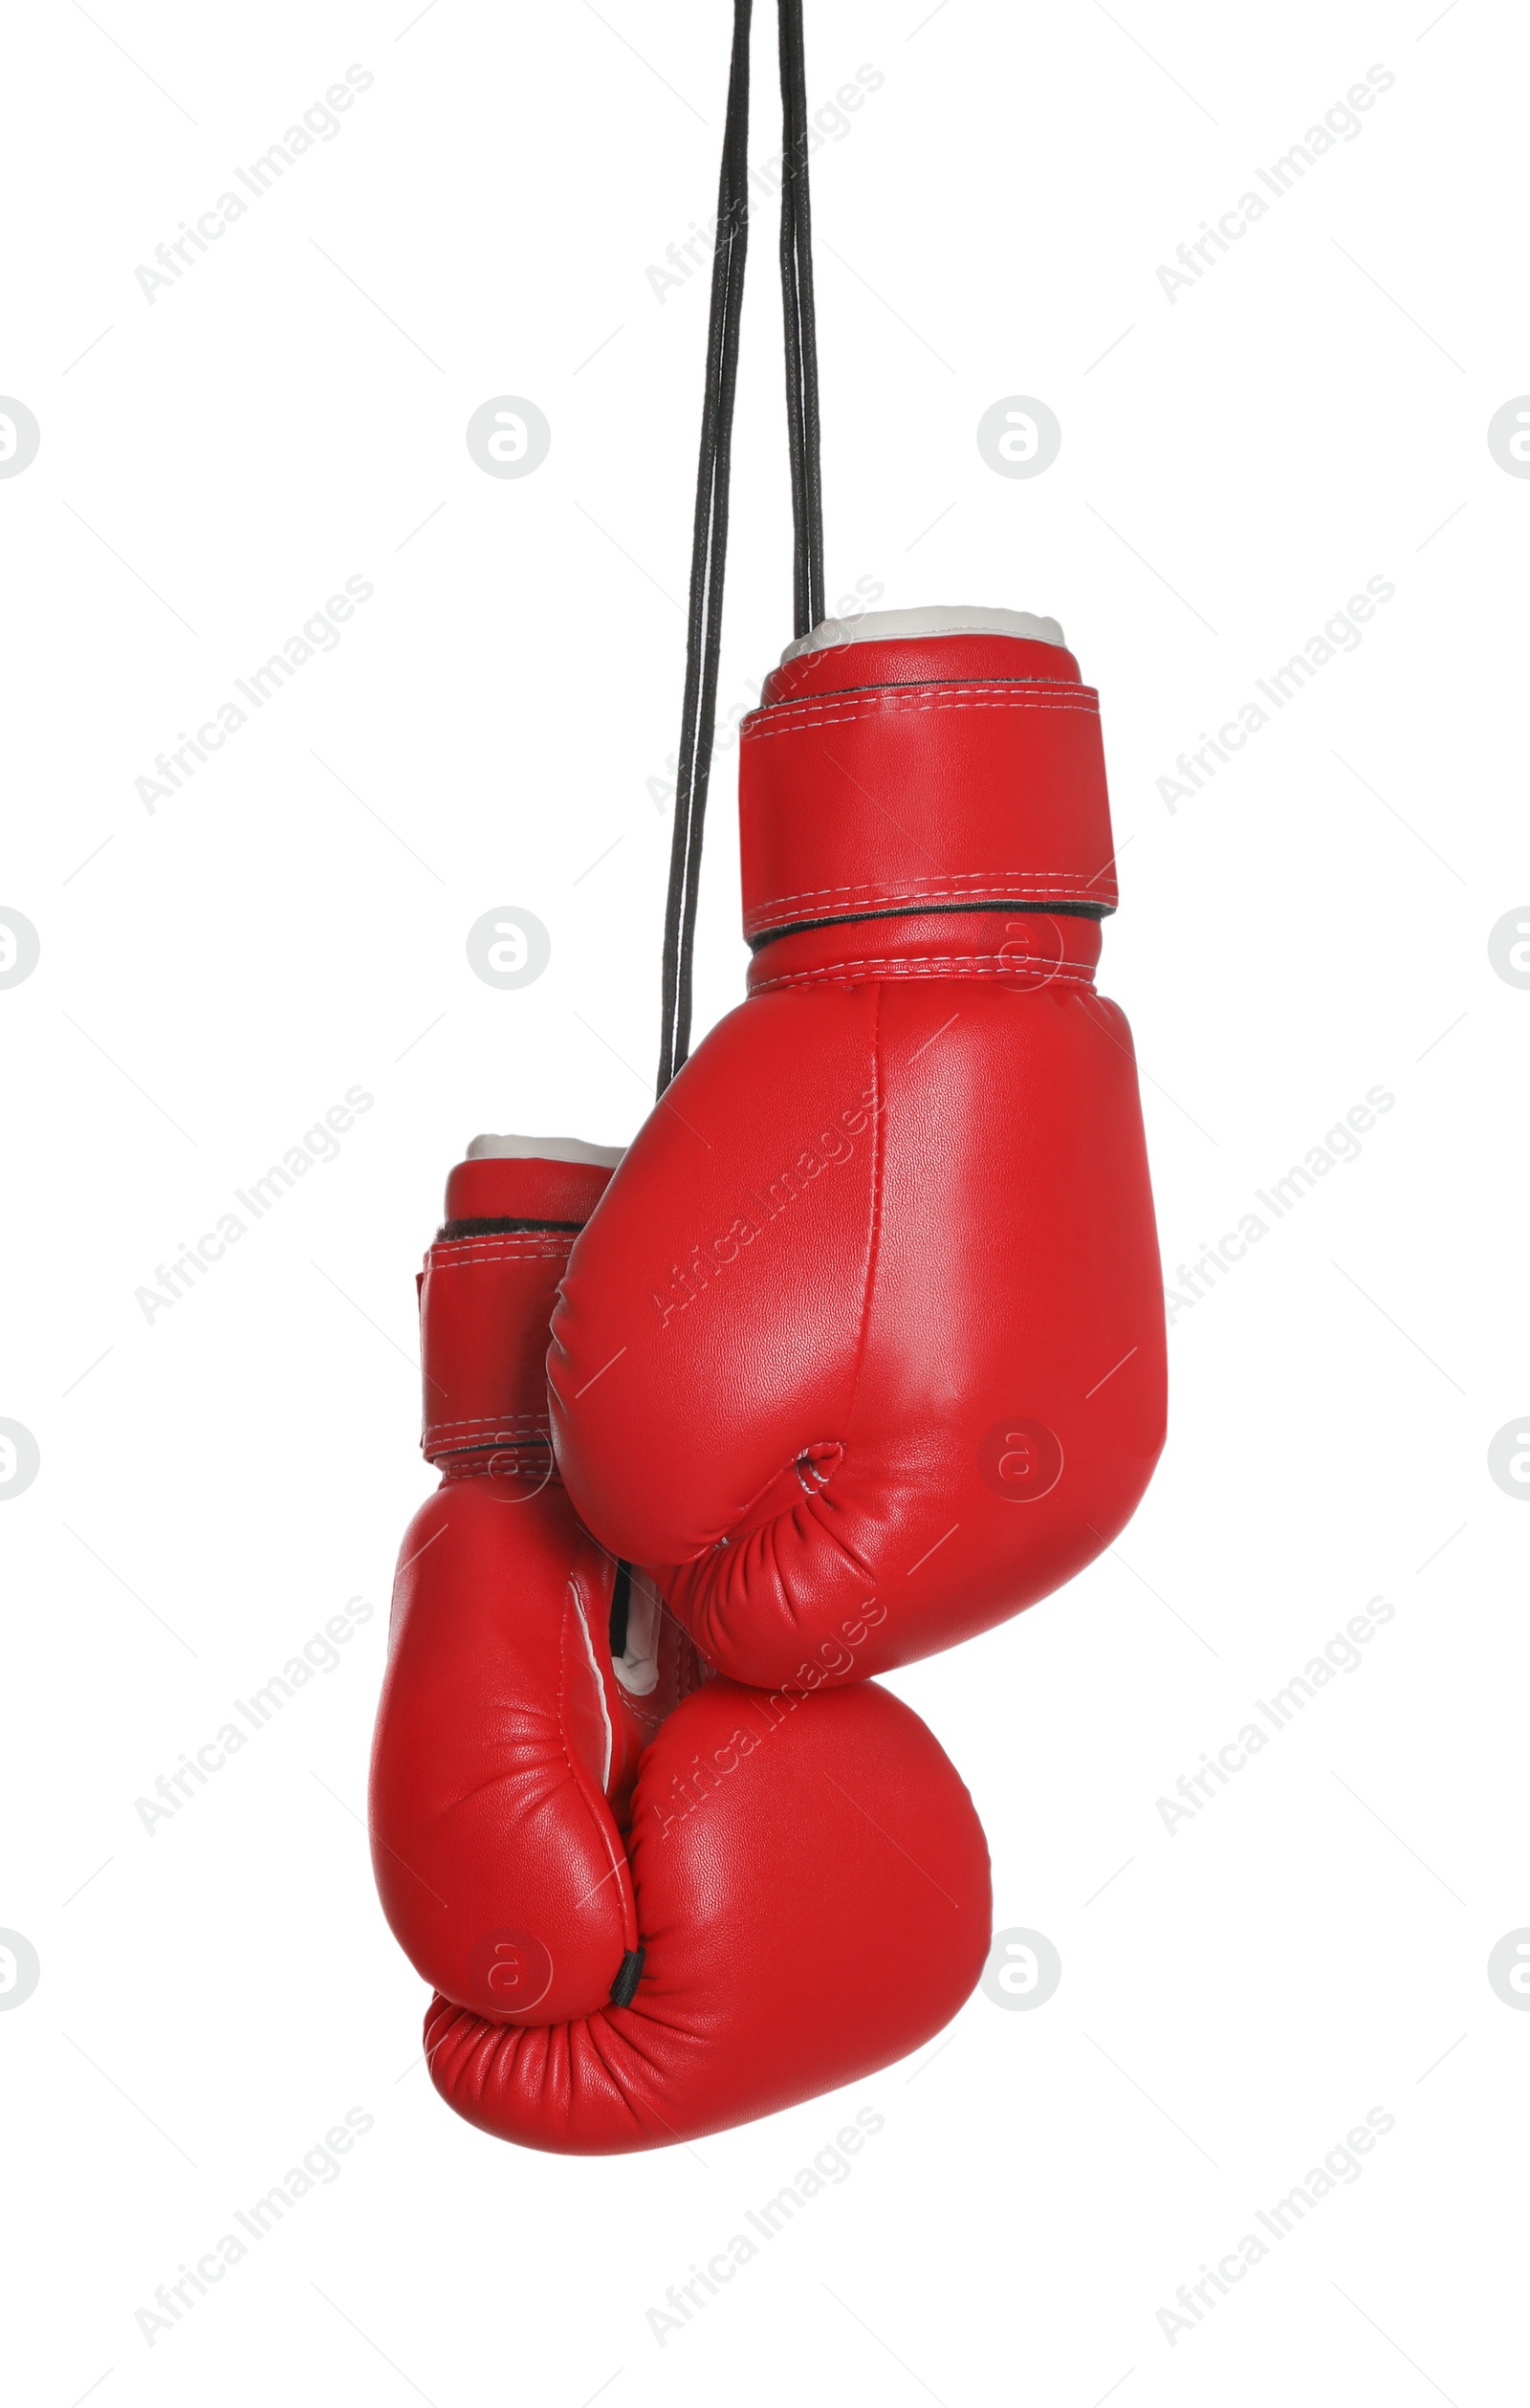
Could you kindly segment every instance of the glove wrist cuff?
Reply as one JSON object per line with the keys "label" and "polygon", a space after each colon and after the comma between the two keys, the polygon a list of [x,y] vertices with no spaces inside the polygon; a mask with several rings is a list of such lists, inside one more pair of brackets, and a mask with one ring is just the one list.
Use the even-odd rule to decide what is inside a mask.
{"label": "glove wrist cuff", "polygon": [[611,1176],[605,1164],[543,1157],[476,1156],[455,1166],[448,1180],[445,1223],[418,1281],[424,1400],[423,1453],[449,1475],[488,1468],[546,1478],[552,1464],[545,1368],[548,1323],[574,1240]]}
{"label": "glove wrist cuff", "polygon": [[741,732],[740,813],[745,936],[756,950],[800,929],[891,912],[968,911],[1015,905],[1101,918],[1118,902],[1096,691],[1079,683],[1073,657],[1060,646],[1013,637],[977,635],[852,645],[794,659],[767,683],[765,705],[744,720]]}
{"label": "glove wrist cuff", "polygon": [[747,989],[753,995],[812,985],[964,980],[999,981],[1028,990],[1053,985],[1091,990],[1102,946],[1099,921],[1091,917],[1010,906],[991,909],[891,912],[798,930],[759,948],[750,965]]}

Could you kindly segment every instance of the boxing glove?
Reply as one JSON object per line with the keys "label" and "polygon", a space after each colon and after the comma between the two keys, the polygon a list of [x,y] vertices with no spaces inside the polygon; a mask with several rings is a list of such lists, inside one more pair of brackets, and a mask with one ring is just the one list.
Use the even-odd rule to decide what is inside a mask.
{"label": "boxing glove", "polygon": [[984,1836],[960,1779],[918,1717],[874,1685],[807,1698],[712,1679],[642,1572],[616,1564],[583,1531],[558,1480],[548,1439],[543,1364],[554,1291],[574,1236],[609,1174],[591,1148],[481,1139],[448,1180],[446,1222],[421,1278],[426,1453],[443,1478],[409,1528],[401,1555],[371,1777],[370,1822],[376,1881],[391,1929],[436,1994],[426,2020],[431,2080],[457,2112],[492,2134],[544,2150],[595,2155],[661,2146],[766,2113],[868,2073],[926,2041],[956,2011],[975,1981],[989,1942],[990,1889]]}
{"label": "boxing glove", "polygon": [[741,730],[740,817],[749,999],[715,1027],[658,1102],[574,1249],[554,1321],[549,1363],[555,1444],[574,1506],[608,1549],[656,1566],[662,1591],[711,1664],[741,1680],[810,1690],[905,1663],[994,1625],[1068,1580],[1118,1533],[1143,1495],[1165,1434],[1165,1351],[1161,1281],[1131,1036],[1122,1012],[1094,989],[1103,920],[1117,899],[1097,702],[1054,623],[1010,613],[930,610],[827,624],[791,648]]}

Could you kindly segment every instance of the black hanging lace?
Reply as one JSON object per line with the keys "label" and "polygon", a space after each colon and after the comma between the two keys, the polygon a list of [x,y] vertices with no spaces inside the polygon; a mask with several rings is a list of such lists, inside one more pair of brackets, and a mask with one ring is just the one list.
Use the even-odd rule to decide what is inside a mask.
{"label": "black hanging lace", "polygon": [[803,31],[802,0],[779,0],[780,76],[783,104],[783,173],[780,257],[786,352],[788,418],[794,521],[794,635],[800,638],[825,617],[819,387],[809,189],[809,134]]}
{"label": "black hanging lace", "polygon": [[[688,602],[687,662],[664,948],[661,1053],[656,1091],[661,1095],[688,1056],[692,1003],[692,964],[700,861],[714,734],[728,524],[730,470],[748,231],[748,117],[752,0],[736,0],[720,185]],[[783,136],[780,259],[785,324],[788,420],[794,524],[794,634],[805,634],[824,617],[820,416],[809,197],[807,112],[802,0],[778,0]]]}

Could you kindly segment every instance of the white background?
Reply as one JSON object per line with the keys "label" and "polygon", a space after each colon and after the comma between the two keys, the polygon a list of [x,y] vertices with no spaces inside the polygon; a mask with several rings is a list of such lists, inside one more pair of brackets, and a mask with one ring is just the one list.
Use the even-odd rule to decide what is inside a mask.
{"label": "white background", "polygon": [[[1529,383],[1521,229],[1527,26],[1507,5],[1189,6],[808,0],[814,104],[871,64],[885,80],[816,157],[830,590],[1055,612],[1102,695],[1124,890],[1101,974],[1134,1024],[1169,1281],[1376,1085],[1394,1107],[1172,1330],[1170,1440],[1121,1548],[1020,1621],[898,1677],[969,1780],[992,1841],[997,1926],[1038,1928],[1061,1951],[1061,1988],[1031,2014],[974,2000],[926,2059],[696,2148],[595,2162],[513,2152],[452,2118],[418,2065],[423,1993],[374,1903],[360,1816],[394,1549],[420,1496],[412,1277],[464,1140],[484,1127],[629,1137],[650,1084],[706,301],[702,274],[660,301],[645,272],[712,212],[729,30],[722,4],[295,6],[236,11],[54,0],[11,19],[5,100],[5,390],[35,412],[42,449],[1,491],[7,906],[40,930],[40,966],[0,996],[8,1090],[3,1413],[36,1434],[41,1474],[4,1506],[3,1924],[39,1951],[36,1994],[1,2020],[8,2387],[31,2404],[201,2400],[918,2402],[1505,2401],[1520,2382],[1529,2025],[1488,1986],[1489,1948],[1529,1920],[1520,1502],[1488,1477],[1489,1441],[1527,1406],[1519,1126],[1530,996],[1493,972],[1488,930],[1530,897],[1521,751],[1509,737],[1525,654],[1524,483],[1489,456],[1488,419]],[[721,705],[742,707],[791,631],[774,212],[755,217]],[[150,1838],[133,1803],[356,1595],[378,1609],[339,1662]],[[661,2351],[645,2316],[863,2105],[886,2126],[836,2185]],[[1155,1804],[1378,1593],[1397,1609],[1349,1674],[1171,1837]],[[376,2122],[325,2186],[150,2349],[134,2317],[353,2105]],[[342,637],[151,815],[134,783],[353,575],[376,588]],[[356,1084],[376,1098],[339,1150],[152,1324],[134,1295]],[[376,78],[327,140],[151,302],[134,274],[356,61]],[[1375,2106],[1396,2128],[1285,2244],[1172,2346],[1158,2315]],[[1155,274],[1378,62],[1396,83],[1247,237],[1171,302]],[[1170,813],[1157,782],[1375,576],[1396,596],[1235,759]],[[699,1028],[740,993],[732,744],[720,749],[701,915]],[[466,451],[469,413],[504,392],[536,401],[554,442],[534,476],[495,481]],[[496,905],[535,911],[553,936],[547,974],[509,994],[471,974],[465,931]],[[1019,392],[1057,411],[1061,457],[1034,482],[994,475],[974,443],[982,411]],[[775,152],[774,27],[757,25],[755,155]]]}

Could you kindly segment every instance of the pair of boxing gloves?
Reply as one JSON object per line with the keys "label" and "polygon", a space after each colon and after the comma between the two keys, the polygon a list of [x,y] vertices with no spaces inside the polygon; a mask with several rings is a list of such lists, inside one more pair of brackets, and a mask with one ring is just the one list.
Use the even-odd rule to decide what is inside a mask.
{"label": "pair of boxing gloves", "polygon": [[433,2082],[469,2121],[524,2145],[592,2155],[688,2140],[862,2077],[929,2039],[970,1995],[990,1943],[989,1858],[971,1797],[929,1729],[871,1676],[985,1631],[1069,1579],[1119,1532],[1142,1496],[1164,1437],[1162,1288],[1131,1040],[1123,1014],[1094,991],[1101,922],[1117,902],[1097,704],[1054,623],[998,611],[919,611],[827,624],[792,647],[741,733],[740,799],[749,999],[710,1032],[623,1155],[568,1141],[479,1138],[448,1178],[446,1217],[420,1281],[426,1455],[442,1476],[403,1547],[370,1787],[374,1866],[389,1924],[436,1994],[425,2025]]}

